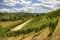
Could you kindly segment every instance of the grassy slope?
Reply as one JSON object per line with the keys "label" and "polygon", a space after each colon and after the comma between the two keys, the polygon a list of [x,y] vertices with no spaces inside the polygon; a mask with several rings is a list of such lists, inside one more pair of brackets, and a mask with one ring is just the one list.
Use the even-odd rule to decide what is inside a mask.
{"label": "grassy slope", "polygon": [[[60,20],[56,28],[55,32],[53,33],[53,36],[57,34],[57,35],[60,34],[60,27],[59,27],[60,25],[59,24],[60,24]],[[40,40],[40,37],[43,38],[45,34],[46,35],[48,33],[48,31],[44,31],[44,32],[42,32],[42,34],[39,35],[36,40]],[[18,40],[18,39],[20,40],[19,38],[21,37],[21,36],[20,37],[19,36],[17,37],[17,36],[15,37],[11,37],[10,40]],[[33,26],[36,25],[37,26],[38,22],[40,22],[38,21],[38,22],[36,22],[36,24],[34,24],[35,22],[33,23],[34,25]],[[30,38],[29,36],[31,36],[31,35],[27,36],[28,37],[27,40]],[[56,39],[52,39],[52,40],[56,40]],[[34,33],[32,33],[32,36]],[[59,39],[57,39],[57,40],[59,40]],[[30,24],[32,25],[31,23]],[[11,39],[11,38],[13,38]],[[15,38],[17,38],[15,39]],[[36,21],[36,20],[35,20]],[[53,37],[52,37],[53,38]],[[57,38],[58,38],[58,37]],[[25,39],[24,39],[25,40]],[[47,39],[46,40],[47,40]]]}
{"label": "grassy slope", "polygon": [[[33,27],[39,27],[39,25],[38,24],[41,24],[41,21],[43,22],[45,20],[45,21],[48,21],[46,19],[44,19],[40,21],[40,17],[34,18],[26,27],[24,27],[26,29],[26,27],[28,27],[31,28],[32,25]],[[35,33],[33,33],[25,38],[24,38],[24,40],[28,40],[28,39],[31,40],[32,37],[35,36]],[[43,16],[43,19],[45,16]],[[43,34],[40,35],[43,36]],[[32,28],[31,30],[33,30]],[[44,32],[45,34],[46,32]],[[21,37],[19,37],[17,39]],[[13,38],[15,40],[15,39]],[[40,22],[39,21],[40,21]],[[11,39],[12,40],[12,39]]]}
{"label": "grassy slope", "polygon": [[16,31],[22,28],[23,27],[33,19],[30,19],[25,22],[11,29],[11,31]]}
{"label": "grassy slope", "polygon": [[[42,39],[49,40],[60,40],[60,19],[59,17],[59,21],[57,26],[52,36],[48,38],[47,36],[49,32],[48,30],[43,31],[40,35],[39,33],[39,36],[34,37],[34,39],[32,40],[44,40]],[[30,35],[25,38],[23,39],[26,40],[31,40],[31,38],[33,35],[32,36]]]}
{"label": "grassy slope", "polygon": [[16,23],[17,22],[22,22],[22,20],[15,20],[17,21],[12,21],[0,22],[0,24],[3,28],[8,27],[8,26]]}
{"label": "grassy slope", "polygon": [[[53,34],[49,39],[50,40],[60,40],[60,18],[57,26]],[[44,34],[47,38],[46,34],[47,36],[48,32],[47,30],[43,32],[41,32],[43,33],[39,35],[41,36],[36,37],[36,39],[34,40],[42,40],[44,38]],[[27,38],[27,40],[31,37],[33,36],[29,35],[28,37],[23,40],[26,40]],[[48,38],[45,39],[48,40]],[[29,38],[29,36],[30,36],[30,37]],[[41,38],[40,39],[40,37],[41,37]],[[51,37],[52,37],[52,38],[51,39]]]}
{"label": "grassy slope", "polygon": [[[41,16],[34,18],[28,25],[23,28],[26,29],[26,27],[32,28],[31,27],[31,26],[34,27],[39,27],[39,25],[42,23],[40,22],[41,20],[43,24],[43,22],[45,20],[46,21],[48,19],[46,19],[40,20],[40,17]],[[31,35],[29,35],[29,39],[31,36],[34,37],[32,35],[34,34],[35,35],[34,33]],[[17,39],[20,38],[19,36]],[[44,15],[43,18],[45,17]],[[12,38],[10,39],[12,40]],[[31,30],[32,30],[32,29],[31,28]],[[14,38],[13,37],[13,39],[14,39]]]}
{"label": "grassy slope", "polygon": [[59,17],[59,21],[57,26],[53,34],[50,39],[51,40],[60,40],[60,19]]}

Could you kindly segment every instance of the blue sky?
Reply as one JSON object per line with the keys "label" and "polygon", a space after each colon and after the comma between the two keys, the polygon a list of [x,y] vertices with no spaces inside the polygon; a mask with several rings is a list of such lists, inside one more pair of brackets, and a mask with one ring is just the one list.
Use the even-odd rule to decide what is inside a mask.
{"label": "blue sky", "polygon": [[27,12],[40,13],[48,12],[54,10],[59,9],[60,7],[60,0],[0,0],[0,12]]}

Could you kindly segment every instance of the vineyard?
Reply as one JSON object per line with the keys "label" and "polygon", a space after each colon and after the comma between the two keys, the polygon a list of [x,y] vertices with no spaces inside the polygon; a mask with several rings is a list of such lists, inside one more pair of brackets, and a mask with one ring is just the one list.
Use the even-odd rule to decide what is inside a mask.
{"label": "vineyard", "polygon": [[[59,21],[60,17],[60,9],[50,12],[41,14],[37,14],[31,13],[32,14],[28,13],[19,13],[15,14],[17,13],[13,14],[15,13],[8,14],[4,13],[6,14],[2,13],[0,13],[1,14],[0,17],[0,22],[4,22],[11,21],[14,22],[10,24],[8,23],[9,24],[4,27],[0,24],[1,25],[0,28],[0,40],[10,40],[8,39],[13,40],[42,40],[46,39],[46,37],[51,37],[52,36],[54,32],[57,27],[58,23],[60,20]],[[11,31],[11,29],[19,25],[24,23],[25,22],[29,20],[29,19],[33,19],[24,26],[20,29],[15,31]],[[46,35],[46,36],[45,38],[44,35]],[[40,39],[38,38],[41,37]],[[43,38],[42,39],[42,37],[43,37]]]}

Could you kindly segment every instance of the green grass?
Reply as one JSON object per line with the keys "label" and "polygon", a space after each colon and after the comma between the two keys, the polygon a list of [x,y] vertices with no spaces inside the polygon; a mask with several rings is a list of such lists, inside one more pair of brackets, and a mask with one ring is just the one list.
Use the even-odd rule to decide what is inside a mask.
{"label": "green grass", "polygon": [[11,35],[16,35],[14,36],[22,34],[27,34],[34,31],[37,32],[48,26],[49,21],[46,17],[46,15],[41,17],[40,16],[33,18],[32,21],[31,21],[25,26],[21,29],[17,31],[9,33]]}
{"label": "green grass", "polygon": [[[26,25],[21,29],[16,31],[12,31],[11,33],[10,29],[15,26],[17,25],[15,25],[16,23],[12,26],[10,26],[3,31],[7,32],[6,35],[9,36],[16,36],[22,34],[28,34],[34,31],[37,32],[41,31],[43,29],[48,26],[50,31],[50,33],[51,35],[54,31],[56,27],[58,21],[59,20],[53,17],[51,19],[49,16],[45,15],[43,16],[39,16],[34,18]],[[9,29],[9,27],[10,27],[10,28]]]}
{"label": "green grass", "polygon": [[[20,30],[17,30],[17,31],[10,31],[10,29],[20,24],[20,22],[16,22],[15,24],[9,25],[8,27],[4,28],[3,32],[4,34],[1,34],[5,36],[6,35],[7,37],[11,37],[14,36],[15,37],[15,36],[18,36],[22,34],[25,35],[31,33],[32,32],[38,33],[40,31],[43,29],[47,27],[49,27],[50,34],[49,34],[50,37],[55,30],[59,20],[58,20],[59,19],[59,11],[57,11],[55,12],[54,10],[53,12],[49,12],[48,14],[40,15],[33,18],[30,22],[24,26],[23,28],[20,29]],[[56,15],[56,13],[58,13],[58,15]],[[27,19],[25,20],[26,21]],[[24,21],[22,22],[23,23]],[[52,13],[50,14],[50,13]],[[54,14],[55,13],[55,14]],[[3,28],[2,29],[3,29]]]}
{"label": "green grass", "polygon": [[4,31],[1,31],[5,33],[1,34],[2,35],[6,36],[6,33],[10,32],[10,29],[16,27],[16,26],[21,24],[28,20],[27,18],[26,20],[19,21],[21,20],[16,21],[13,23],[9,25],[5,26],[5,27],[4,29],[1,25],[2,28],[0,28]]}
{"label": "green grass", "polygon": [[39,16],[32,19],[34,20],[31,21],[21,29],[16,31],[7,33],[8,36],[16,36],[22,34],[28,34],[34,31],[36,32],[40,31],[46,27],[48,26],[50,31],[50,33],[51,35],[54,31],[58,22],[58,19],[54,17],[50,18],[50,17],[46,15],[44,16],[39,17],[41,16]]}

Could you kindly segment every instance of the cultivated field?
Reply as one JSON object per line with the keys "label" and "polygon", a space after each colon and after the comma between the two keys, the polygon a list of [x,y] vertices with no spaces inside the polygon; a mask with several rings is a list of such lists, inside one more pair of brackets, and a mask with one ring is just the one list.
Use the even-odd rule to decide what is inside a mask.
{"label": "cultivated field", "polygon": [[[29,13],[25,14],[27,13],[22,13],[24,14],[20,13],[16,14],[17,13],[13,14],[6,14],[6,15],[3,13],[1,13],[0,18],[1,16],[0,22],[0,26],[1,24],[0,29],[0,40],[60,40],[60,9],[56,10],[51,12],[39,14],[36,14],[32,13],[34,14],[30,13],[32,14]],[[4,16],[8,16],[8,18],[7,18]]]}

